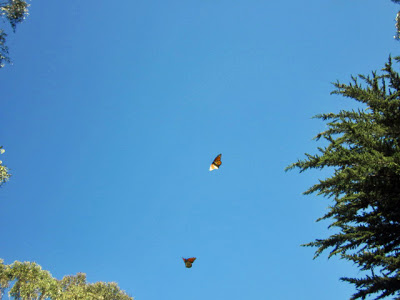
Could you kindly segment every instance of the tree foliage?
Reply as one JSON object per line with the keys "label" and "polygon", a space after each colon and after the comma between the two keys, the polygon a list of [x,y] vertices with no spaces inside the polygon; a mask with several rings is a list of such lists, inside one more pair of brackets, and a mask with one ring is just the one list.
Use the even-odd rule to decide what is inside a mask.
{"label": "tree foliage", "polygon": [[5,30],[0,29],[0,68],[4,67],[5,63],[10,63],[10,59],[8,55],[9,54],[8,49],[8,48],[6,45],[6,40],[7,34],[3,31]]}
{"label": "tree foliage", "polygon": [[[328,212],[318,220],[331,220],[330,228],[336,228],[338,232],[324,239],[320,239],[302,246],[316,247],[315,258],[329,248],[329,258],[336,255],[357,265],[361,272],[359,278],[342,277],[341,280],[354,284],[357,290],[351,299],[365,299],[369,294],[379,299],[393,295],[400,300],[400,130],[400,76],[393,68],[390,56],[381,76],[374,71],[371,76],[363,76],[353,77],[350,84],[335,83],[336,90],[331,93],[354,99],[366,106],[362,109],[349,111],[343,110],[338,113],[321,114],[315,117],[327,122],[328,129],[318,134],[315,140],[324,139],[329,145],[318,149],[319,153],[314,155],[306,154],[306,158],[291,165],[287,169],[298,168],[301,172],[312,169],[334,168],[333,176],[320,181],[307,190],[305,194],[315,193],[331,198],[333,203]],[[364,82],[365,88],[358,82]],[[399,63],[400,57],[394,58]]]}
{"label": "tree foliage", "polygon": [[[394,37],[396,40],[400,40],[400,11],[399,11],[396,16],[395,21],[396,33]],[[400,0],[390,0],[393,2],[397,4],[400,4]]]}
{"label": "tree foliage", "polygon": [[2,4],[0,9],[1,11],[2,16],[3,16],[9,21],[12,28],[15,32],[16,26],[17,24],[22,22],[28,14],[28,9],[29,5],[26,1],[22,0],[8,0],[8,1]]}
{"label": "tree foliage", "polygon": [[16,261],[9,265],[5,265],[2,259],[0,259],[0,300],[6,289],[11,288],[9,292],[9,296],[15,299],[47,299],[68,300],[72,299],[105,300],[132,300],[133,298],[129,296],[123,291],[122,292],[116,283],[110,283],[98,282],[93,284],[87,283],[85,273],[79,273],[74,276],[66,276],[61,280],[54,279],[49,272],[42,269],[38,264],[29,262],[20,262]]}
{"label": "tree foliage", "polygon": [[[11,175],[9,172],[8,168],[5,166],[3,164],[2,160],[0,160],[0,187],[4,182],[8,181],[8,180]],[[0,148],[0,154],[3,154],[5,151],[1,145]]]}
{"label": "tree foliage", "polygon": [[[17,24],[21,23],[25,19],[28,14],[28,9],[29,5],[26,1],[22,0],[8,0],[6,1],[0,2],[0,14],[2,18],[10,24],[13,31],[15,32]],[[4,67],[5,63],[10,63],[9,53],[8,48],[6,45],[6,39],[7,35],[4,29],[0,29],[0,68]]]}

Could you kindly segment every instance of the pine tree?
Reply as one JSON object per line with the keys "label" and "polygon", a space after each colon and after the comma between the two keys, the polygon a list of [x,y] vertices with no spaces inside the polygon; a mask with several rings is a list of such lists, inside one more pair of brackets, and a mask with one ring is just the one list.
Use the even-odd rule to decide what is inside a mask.
{"label": "pine tree", "polygon": [[[329,228],[336,228],[338,232],[324,239],[318,239],[302,246],[317,247],[314,258],[329,249],[329,257],[336,256],[354,263],[361,270],[359,278],[342,277],[341,280],[355,285],[357,290],[350,299],[364,299],[369,295],[381,299],[391,295],[400,300],[400,130],[400,75],[393,69],[391,57],[385,65],[382,75],[373,72],[371,76],[352,77],[351,84],[334,83],[336,89],[331,93],[348,97],[362,103],[363,109],[318,115],[315,117],[327,121],[328,129],[316,135],[316,140],[325,139],[329,146],[318,148],[319,153],[314,155],[306,154],[306,158],[291,165],[286,169],[298,168],[302,172],[309,169],[333,168],[334,172],[332,176],[320,181],[307,190],[304,194],[316,193],[332,199],[333,204],[325,215],[318,220],[331,220]],[[395,57],[396,62],[400,63],[400,57]]]}

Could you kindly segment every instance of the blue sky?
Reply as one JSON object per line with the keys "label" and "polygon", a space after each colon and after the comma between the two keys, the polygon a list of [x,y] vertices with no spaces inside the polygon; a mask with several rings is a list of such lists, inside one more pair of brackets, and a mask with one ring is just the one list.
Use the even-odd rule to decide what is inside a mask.
{"label": "blue sky", "polygon": [[[301,195],[304,190],[329,172],[284,172],[285,167],[320,145],[311,139],[326,126],[311,117],[316,114],[354,108],[356,103],[330,94],[337,79],[347,84],[351,75],[368,73],[382,68],[389,55],[398,55],[399,44],[393,39],[395,14],[400,7],[388,0],[268,1],[173,1],[66,1],[31,0],[30,17],[8,39],[13,64],[0,70],[2,97],[0,143],[7,150],[1,157],[14,176],[0,190],[1,257],[8,263],[15,261],[35,261],[58,278],[79,272],[87,273],[88,281],[114,281],[137,300],[182,299],[348,299],[354,289],[338,279],[342,276],[357,276],[358,270],[351,264],[324,256],[312,261],[314,250],[299,245],[328,235],[327,222],[315,223],[331,203],[326,198]],[[209,165],[220,152],[223,164],[218,171],[208,172]],[[191,269],[186,269],[181,257],[198,257]]]}

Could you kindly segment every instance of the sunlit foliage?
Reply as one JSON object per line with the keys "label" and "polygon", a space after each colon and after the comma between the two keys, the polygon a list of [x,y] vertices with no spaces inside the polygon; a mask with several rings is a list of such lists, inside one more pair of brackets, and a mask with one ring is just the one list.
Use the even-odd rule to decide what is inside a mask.
{"label": "sunlit foliage", "polygon": [[[26,1],[22,0],[9,0],[5,1],[0,1],[0,14],[3,19],[10,24],[13,31],[15,32],[17,24],[21,23],[29,15],[28,10],[29,5]],[[6,63],[10,63],[8,48],[6,45],[6,39],[7,35],[4,29],[0,29],[0,68],[4,67]]]}
{"label": "sunlit foliage", "polygon": [[28,11],[29,4],[25,1],[21,0],[10,0],[0,5],[1,15],[10,22],[10,26],[11,25],[13,30],[15,31],[16,27],[17,24],[22,22],[26,17],[29,14]]}
{"label": "sunlit foliage", "polygon": [[[0,160],[0,187],[4,182],[8,181],[8,180],[11,175],[9,172],[8,168],[5,166],[3,164],[2,160]],[[0,154],[3,154],[5,151],[1,145],[0,148]]]}
{"label": "sunlit foliage", "polygon": [[397,14],[395,19],[396,33],[394,37],[396,40],[400,40],[400,10]]}
{"label": "sunlit foliage", "polygon": [[18,299],[50,299],[65,300],[69,299],[124,300],[132,300],[133,298],[120,289],[116,283],[107,283],[101,282],[93,283],[87,283],[85,273],[79,273],[74,276],[65,276],[62,280],[58,280],[52,277],[48,271],[42,270],[41,266],[33,262],[20,262],[16,261],[9,265],[5,265],[3,260],[0,258],[0,300],[6,289],[10,289],[8,293],[11,298]]}

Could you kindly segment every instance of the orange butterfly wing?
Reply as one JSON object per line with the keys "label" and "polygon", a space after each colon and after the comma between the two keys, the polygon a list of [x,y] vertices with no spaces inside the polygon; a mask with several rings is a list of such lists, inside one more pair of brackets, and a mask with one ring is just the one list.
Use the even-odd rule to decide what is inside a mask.
{"label": "orange butterfly wing", "polygon": [[210,171],[215,170],[213,169],[218,169],[221,165],[222,164],[221,159],[222,154],[219,154],[214,160],[211,165],[210,167]]}

